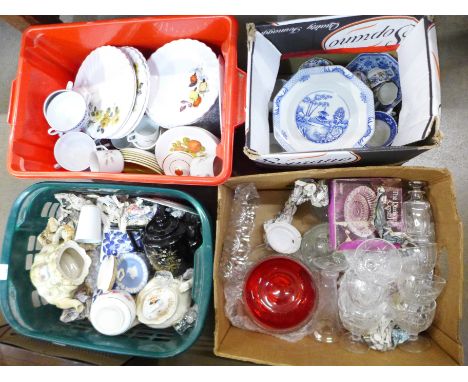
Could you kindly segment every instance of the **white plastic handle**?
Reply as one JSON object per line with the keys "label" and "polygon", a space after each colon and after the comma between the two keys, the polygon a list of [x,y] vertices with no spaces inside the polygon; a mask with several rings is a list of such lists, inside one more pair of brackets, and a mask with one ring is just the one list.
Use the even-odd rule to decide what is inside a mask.
{"label": "white plastic handle", "polygon": [[0,281],[4,281],[7,280],[8,270],[8,264],[0,264]]}

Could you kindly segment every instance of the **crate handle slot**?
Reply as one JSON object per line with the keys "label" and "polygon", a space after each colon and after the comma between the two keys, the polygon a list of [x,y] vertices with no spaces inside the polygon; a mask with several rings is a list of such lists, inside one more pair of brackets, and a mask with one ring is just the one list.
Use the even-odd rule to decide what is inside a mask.
{"label": "crate handle slot", "polygon": [[234,125],[236,128],[245,123],[245,114],[246,92],[246,81],[247,77],[246,72],[236,67],[238,80],[237,91],[237,107],[235,111],[236,113],[234,123]]}
{"label": "crate handle slot", "polygon": [[0,281],[5,281],[7,280],[8,272],[8,264],[0,264]]}
{"label": "crate handle slot", "polygon": [[7,120],[9,125],[12,126],[16,123],[17,98],[16,96],[17,90],[17,79],[15,78],[12,82],[10,92],[10,96],[8,113]]}

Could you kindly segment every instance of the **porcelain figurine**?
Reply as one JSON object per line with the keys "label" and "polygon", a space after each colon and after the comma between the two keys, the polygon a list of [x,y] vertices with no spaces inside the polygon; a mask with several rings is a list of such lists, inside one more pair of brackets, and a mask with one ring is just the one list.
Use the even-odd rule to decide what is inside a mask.
{"label": "porcelain figurine", "polygon": [[75,308],[80,313],[83,309],[83,304],[78,300],[73,298],[76,291],[83,282],[88,274],[91,262],[91,258],[86,253],[86,251],[75,242],[70,240],[60,244],[56,241],[43,247],[40,253],[36,255],[31,268],[30,277],[32,282],[39,294],[49,303],[63,309]]}
{"label": "porcelain figurine", "polygon": [[152,328],[158,329],[167,328],[174,325],[182,319],[190,307],[191,301],[191,290],[193,279],[174,278],[170,272],[164,271],[156,272],[155,276],[138,295],[136,299],[138,320]]}
{"label": "porcelain figurine", "polygon": [[46,228],[38,237],[38,241],[43,247],[52,243],[58,243],[62,240],[65,241],[72,240],[75,234],[75,230],[73,226],[69,223],[61,225],[57,219],[51,217],[48,221]]}

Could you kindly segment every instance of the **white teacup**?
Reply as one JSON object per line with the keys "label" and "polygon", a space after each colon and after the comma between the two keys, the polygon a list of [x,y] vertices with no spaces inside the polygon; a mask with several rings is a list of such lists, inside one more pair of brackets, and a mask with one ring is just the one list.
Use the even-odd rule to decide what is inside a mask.
{"label": "white teacup", "polygon": [[73,83],[69,80],[66,89],[55,91],[48,96],[45,101],[43,107],[43,113],[48,123],[51,127],[48,130],[48,134],[53,135],[61,134],[72,131],[81,131],[87,122],[88,114],[85,100],[82,95],[77,92],[72,90]]}
{"label": "white teacup", "polygon": [[93,244],[102,243],[102,227],[101,212],[100,208],[93,204],[91,204],[82,206],[79,217],[75,237],[75,241],[79,243]]}
{"label": "white teacup", "polygon": [[127,138],[128,142],[130,142],[138,148],[146,150],[154,147],[159,136],[160,129],[158,125],[154,124],[149,117],[145,115],[139,124],[135,129]]}
{"label": "white teacup", "polygon": [[386,82],[379,87],[375,89],[377,98],[380,103],[385,106],[390,105],[397,99],[398,93],[398,88],[396,84],[392,82]]}
{"label": "white teacup", "polygon": [[216,156],[208,156],[195,158],[191,161],[190,166],[190,175],[193,176],[207,177],[211,177],[215,175],[215,162]]}
{"label": "white teacup", "polygon": [[136,319],[136,307],[134,299],[128,292],[116,290],[111,290],[96,297],[91,306],[89,319],[96,330],[102,334],[111,336],[123,334],[138,323]]}
{"label": "white teacup", "polygon": [[93,139],[88,135],[82,132],[69,132],[69,133],[62,135],[57,141],[54,147],[54,156],[59,166],[69,171],[82,171],[88,169],[90,166],[90,157],[92,153],[99,149],[104,148],[101,146],[97,147]]}
{"label": "white teacup", "polygon": [[101,150],[99,151],[95,151],[90,154],[90,170],[93,172],[121,173],[124,168],[124,158],[119,150]]}

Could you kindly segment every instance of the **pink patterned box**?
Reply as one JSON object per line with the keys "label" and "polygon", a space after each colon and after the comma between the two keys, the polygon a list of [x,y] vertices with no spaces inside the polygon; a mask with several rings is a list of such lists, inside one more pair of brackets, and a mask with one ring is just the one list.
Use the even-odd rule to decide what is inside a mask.
{"label": "pink patterned box", "polygon": [[374,213],[378,187],[383,186],[387,197],[385,209],[387,222],[396,231],[402,231],[402,184],[401,179],[391,178],[352,178],[348,179],[334,179],[330,183],[329,225],[330,233],[330,245],[331,249],[351,249],[355,248],[364,240],[376,237],[377,233],[373,223]]}

